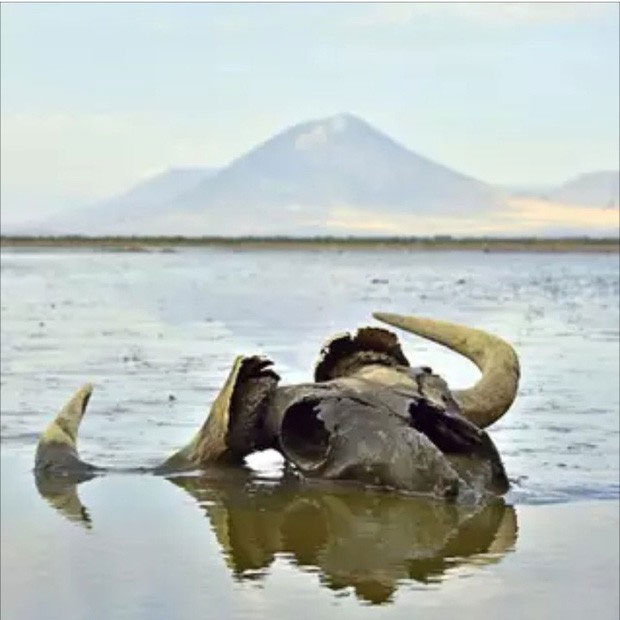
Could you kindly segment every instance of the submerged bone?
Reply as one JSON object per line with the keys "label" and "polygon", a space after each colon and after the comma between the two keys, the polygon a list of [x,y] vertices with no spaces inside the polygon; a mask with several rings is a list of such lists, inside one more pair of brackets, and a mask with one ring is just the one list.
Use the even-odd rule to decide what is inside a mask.
{"label": "submerged bone", "polygon": [[[323,350],[315,383],[281,386],[270,360],[259,356],[238,357],[204,424],[191,441],[154,469],[133,469],[138,472],[168,473],[201,468],[205,470],[224,463],[240,465],[244,457],[257,449],[276,448],[303,477],[345,481],[442,497],[477,500],[492,494],[503,494],[509,484],[499,455],[489,436],[482,429],[505,411],[514,398],[518,379],[518,362],[512,348],[500,339],[480,331],[444,322],[376,313],[375,317],[436,341],[468,356],[481,367],[483,378],[470,390],[452,393],[444,380],[426,367],[410,368],[393,333],[377,328],[361,328],[354,337],[347,334],[331,340]],[[44,432],[37,448],[35,471],[61,476],[98,470],[93,466],[80,460],[76,443],[78,428],[93,388],[89,384],[79,390]],[[74,496],[66,494],[67,506],[77,507]]]}
{"label": "submerged bone", "polygon": [[74,472],[89,471],[97,469],[79,458],[77,447],[77,438],[78,430],[93,389],[92,384],[86,384],[78,390],[47,427],[42,434],[39,440],[35,457],[35,470],[42,471]]}

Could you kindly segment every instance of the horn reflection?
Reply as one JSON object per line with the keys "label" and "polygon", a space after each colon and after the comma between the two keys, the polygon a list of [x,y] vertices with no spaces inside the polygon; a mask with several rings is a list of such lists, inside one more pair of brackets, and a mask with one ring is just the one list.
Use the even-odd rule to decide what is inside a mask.
{"label": "horn reflection", "polygon": [[398,587],[408,582],[428,583],[441,581],[449,570],[462,565],[479,565],[497,562],[514,547],[517,536],[516,511],[501,500],[482,506],[463,506],[421,498],[359,490],[342,486],[309,485],[286,479],[270,485],[253,481],[248,473],[222,471],[200,476],[176,476],[168,479],[192,495],[205,511],[230,569],[237,579],[262,579],[277,556],[300,568],[318,570],[322,585],[334,590],[352,587],[360,599],[377,604],[390,602]]}
{"label": "horn reflection", "polygon": [[77,492],[77,485],[93,478],[93,474],[81,474],[64,476],[52,475],[41,472],[35,472],[35,484],[39,493],[48,503],[65,517],[70,520],[78,523],[89,529],[92,527],[91,520],[87,509],[82,503]]}

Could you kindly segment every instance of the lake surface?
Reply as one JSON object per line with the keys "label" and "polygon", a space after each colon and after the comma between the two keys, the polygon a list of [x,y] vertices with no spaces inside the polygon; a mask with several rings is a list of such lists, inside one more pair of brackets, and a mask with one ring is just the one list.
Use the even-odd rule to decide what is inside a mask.
{"label": "lake surface", "polygon": [[[1,318],[2,618],[126,618],[261,617],[405,616],[444,617],[458,606],[460,618],[494,614],[500,617],[618,617],[619,438],[619,272],[618,255],[330,250],[270,251],[188,249],[170,253],[116,253],[112,252],[5,250],[1,256]],[[85,460],[113,468],[156,464],[187,441],[203,421],[237,354],[263,354],[272,358],[283,382],[308,381],[321,345],[332,334],[372,323],[373,309],[430,316],[480,327],[510,340],[521,358],[522,379],[517,402],[490,430],[513,485],[504,502],[478,510],[421,499],[335,486],[302,485],[286,477],[280,457],[270,452],[249,457],[247,471],[222,471],[168,479],[136,474],[111,474],[71,488],[37,488],[31,471],[38,434],[79,385],[91,380],[96,387],[80,430],[79,449]],[[455,388],[468,387],[479,375],[469,361],[426,341],[401,333],[401,340],[412,365],[429,365]]]}

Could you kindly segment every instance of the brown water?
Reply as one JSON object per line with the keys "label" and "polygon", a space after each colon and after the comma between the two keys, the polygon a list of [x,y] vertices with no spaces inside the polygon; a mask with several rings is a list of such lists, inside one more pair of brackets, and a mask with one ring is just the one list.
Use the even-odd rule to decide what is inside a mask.
{"label": "brown water", "polygon": [[[320,617],[423,613],[425,617],[444,617],[458,606],[460,618],[489,613],[501,617],[618,617],[619,398],[618,379],[618,256],[521,254],[369,252],[184,250],[170,255],[31,251],[1,254],[2,618],[216,617]],[[321,344],[332,333],[370,323],[370,312],[377,309],[432,316],[483,327],[510,340],[520,353],[523,375],[519,397],[510,412],[490,429],[513,484],[506,501],[480,510],[338,486],[301,486],[287,476],[275,452],[251,456],[248,471],[222,471],[168,480],[146,475],[114,474],[73,487],[37,488],[31,472],[36,436],[71,392],[89,379],[97,385],[79,436],[83,458],[110,467],[153,465],[185,442],[202,421],[236,353],[270,355],[285,382],[307,380]],[[456,388],[474,382],[477,371],[465,360],[428,342],[402,335],[411,363],[430,365]]]}

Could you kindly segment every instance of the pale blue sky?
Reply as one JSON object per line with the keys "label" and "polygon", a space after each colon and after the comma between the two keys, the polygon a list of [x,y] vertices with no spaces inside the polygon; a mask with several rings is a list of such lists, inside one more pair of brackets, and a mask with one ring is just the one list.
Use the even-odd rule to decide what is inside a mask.
{"label": "pale blue sky", "polygon": [[171,166],[222,165],[275,132],[301,121],[344,112],[353,112],[417,152],[485,181],[509,184],[553,184],[579,172],[618,168],[619,45],[618,4],[433,4],[108,4],[2,4],[2,207],[4,220],[26,208],[38,212],[87,203],[124,189],[136,181]]}

